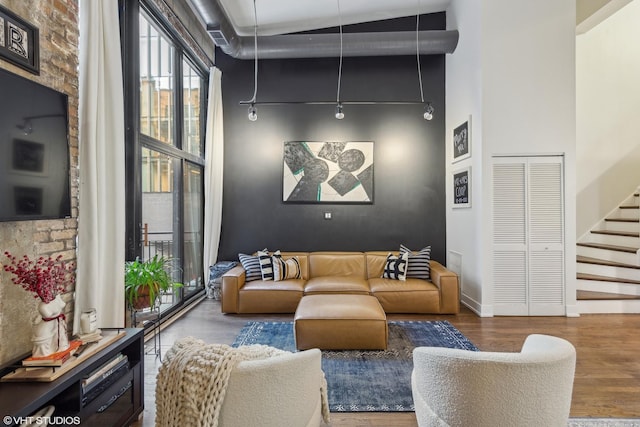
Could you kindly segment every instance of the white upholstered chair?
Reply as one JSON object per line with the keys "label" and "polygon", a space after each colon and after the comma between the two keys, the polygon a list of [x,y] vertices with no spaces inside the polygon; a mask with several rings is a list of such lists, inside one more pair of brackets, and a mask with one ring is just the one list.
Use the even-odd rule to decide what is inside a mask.
{"label": "white upholstered chair", "polygon": [[258,360],[242,361],[232,370],[219,418],[219,427],[281,427],[285,426],[314,427],[320,426],[322,422],[321,388],[323,377],[321,366],[321,352],[317,348],[305,351]]}
{"label": "white upholstered chair", "polygon": [[570,409],[575,367],[575,349],[572,344],[563,339],[546,335],[533,334],[527,337],[520,353],[480,352],[445,348],[427,347],[416,347],[413,353],[414,369],[412,375],[412,387],[416,416],[420,427],[434,426],[445,427],[513,427],[566,426]]}

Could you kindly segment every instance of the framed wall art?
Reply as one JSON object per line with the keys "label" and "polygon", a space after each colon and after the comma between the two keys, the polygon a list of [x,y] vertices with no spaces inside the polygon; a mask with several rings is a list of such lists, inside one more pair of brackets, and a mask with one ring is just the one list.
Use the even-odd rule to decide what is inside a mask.
{"label": "framed wall art", "polygon": [[0,58],[4,59],[34,74],[40,75],[39,60],[39,32],[38,28],[32,25],[6,8],[0,5]]}
{"label": "framed wall art", "polygon": [[471,167],[467,167],[453,172],[453,208],[471,208]]}
{"label": "framed wall art", "polygon": [[469,119],[454,129],[453,134],[453,163],[466,159],[471,157],[471,143],[470,134],[471,116],[469,116]]}
{"label": "framed wall art", "polygon": [[374,151],[374,143],[370,141],[364,142],[326,142],[290,141],[284,143],[283,164],[283,193],[282,200],[286,203],[350,203],[369,204],[373,203]]}

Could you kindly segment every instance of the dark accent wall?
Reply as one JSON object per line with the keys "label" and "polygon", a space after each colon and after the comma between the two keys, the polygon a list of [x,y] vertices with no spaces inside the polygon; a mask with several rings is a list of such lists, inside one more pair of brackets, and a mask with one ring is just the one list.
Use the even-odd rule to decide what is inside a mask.
{"label": "dark accent wall", "polygon": [[[445,262],[445,168],[444,99],[445,55],[422,56],[421,61],[425,100],[432,101],[436,111],[433,121],[423,120],[423,106],[380,105],[344,106],[344,120],[334,119],[334,105],[258,106],[258,121],[252,122],[247,119],[247,106],[238,104],[242,100],[249,100],[253,93],[253,61],[235,60],[219,51],[216,56],[218,68],[222,70],[225,147],[223,214],[219,259],[236,259],[239,252],[250,253],[259,249],[295,251],[340,250],[352,251],[397,250],[401,243],[415,249],[431,244],[433,259]],[[374,204],[290,204],[282,202],[283,146],[284,141],[374,141]],[[341,101],[420,101],[416,57],[347,57],[343,59]],[[338,58],[259,60],[258,101],[332,101],[336,100]],[[376,30],[415,30],[415,18],[377,24]],[[444,29],[444,13],[423,20],[421,29]],[[331,212],[332,220],[324,220],[324,212]],[[358,25],[357,31],[372,30]]]}

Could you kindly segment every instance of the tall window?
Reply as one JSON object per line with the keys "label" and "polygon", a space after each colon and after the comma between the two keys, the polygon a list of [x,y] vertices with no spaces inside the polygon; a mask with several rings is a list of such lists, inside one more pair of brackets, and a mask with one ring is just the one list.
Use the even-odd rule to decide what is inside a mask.
{"label": "tall window", "polygon": [[140,42],[140,129],[141,133],[162,142],[173,145],[174,141],[174,78],[175,74],[174,67],[175,50],[166,36],[158,31],[144,14],[140,14],[139,20]]}
{"label": "tall window", "polygon": [[127,222],[127,259],[148,259],[156,255],[171,258],[176,268],[174,279],[185,286],[162,298],[162,311],[173,310],[204,289],[204,268],[202,264],[203,242],[203,226],[204,116],[206,112],[206,70],[194,57],[165,19],[155,14],[155,8],[147,7],[146,0],[120,0],[126,47],[123,52],[125,60],[125,92],[127,97],[136,97],[127,100],[128,131],[127,138],[127,171],[129,215]]}
{"label": "tall window", "polygon": [[202,156],[201,129],[201,78],[193,68],[187,61],[183,61],[183,112],[183,133],[184,149],[189,152],[197,156]]}

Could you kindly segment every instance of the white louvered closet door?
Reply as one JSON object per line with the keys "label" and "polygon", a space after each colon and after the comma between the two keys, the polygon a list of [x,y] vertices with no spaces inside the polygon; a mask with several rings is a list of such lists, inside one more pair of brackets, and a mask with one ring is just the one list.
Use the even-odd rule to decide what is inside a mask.
{"label": "white louvered closet door", "polygon": [[493,168],[493,250],[494,314],[499,315],[565,315],[564,288],[564,262],[563,179],[562,156],[547,157],[523,157],[495,158]]}

